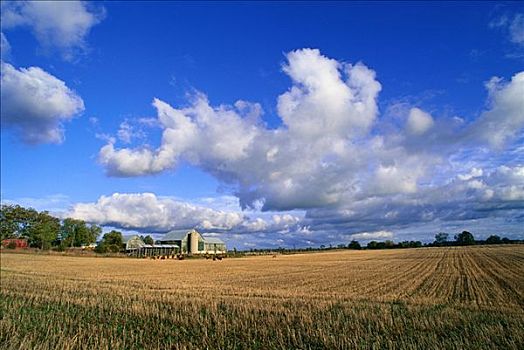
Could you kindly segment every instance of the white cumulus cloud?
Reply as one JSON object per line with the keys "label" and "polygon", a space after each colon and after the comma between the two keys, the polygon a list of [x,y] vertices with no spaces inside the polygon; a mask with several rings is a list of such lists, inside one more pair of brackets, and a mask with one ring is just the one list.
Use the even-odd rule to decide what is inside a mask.
{"label": "white cumulus cloud", "polygon": [[432,116],[426,112],[418,108],[412,108],[409,113],[407,121],[407,129],[410,134],[417,135],[421,135],[425,133],[433,126],[434,122]]}
{"label": "white cumulus cloud", "polygon": [[298,225],[300,221],[299,217],[287,214],[264,218],[252,218],[241,212],[239,207],[236,211],[214,209],[206,206],[198,205],[189,202],[167,197],[159,197],[152,193],[115,193],[109,196],[101,196],[96,202],[78,203],[73,206],[70,211],[63,215],[84,220],[91,223],[141,231],[165,232],[176,229],[198,228],[205,231],[212,230],[218,230],[246,232],[278,231],[284,229],[289,229]]}
{"label": "white cumulus cloud", "polygon": [[524,72],[519,72],[512,77],[510,82],[504,82],[500,77],[494,77],[486,83],[486,87],[489,93],[490,108],[484,112],[471,128],[471,131],[474,136],[486,141],[495,148],[501,148],[506,142],[519,136],[524,126]]}
{"label": "white cumulus cloud", "polygon": [[69,60],[73,58],[76,53],[84,51],[86,47],[85,39],[92,27],[100,22],[104,16],[104,12],[103,8],[93,11],[86,2],[80,1],[2,1],[1,10],[2,29],[8,29],[19,27],[28,27],[32,32],[42,47],[46,49],[51,48],[56,48],[61,51],[64,59]]}
{"label": "white cumulus cloud", "polygon": [[10,64],[1,62],[1,118],[2,128],[9,128],[14,130],[24,142],[32,144],[47,143],[60,143],[64,140],[63,122],[70,120],[84,110],[83,100],[62,81],[38,67],[34,67],[17,69]]}
{"label": "white cumulus cloud", "polygon": [[393,233],[389,231],[387,231],[381,230],[383,231],[368,232],[364,232],[353,234],[351,235],[351,239],[360,240],[384,239],[388,239],[393,238]]}
{"label": "white cumulus cloud", "polygon": [[[229,188],[243,209],[253,217],[243,221],[233,230],[249,232],[278,232],[300,239],[301,228],[307,227],[307,232],[323,232],[325,237],[342,232],[357,234],[404,228],[411,223],[429,224],[486,220],[493,217],[517,220],[521,207],[522,179],[510,172],[519,173],[521,148],[514,144],[522,137],[523,87],[524,72],[516,73],[508,83],[498,78],[491,79],[487,86],[489,94],[488,107],[475,119],[432,115],[408,103],[402,104],[397,117],[378,117],[378,94],[381,88],[374,71],[361,63],[349,64],[322,55],[318,50],[304,49],[289,52],[283,70],[291,79],[291,87],[277,98],[277,108],[282,124],[277,128],[266,128],[261,119],[263,112],[259,104],[240,100],[232,105],[211,105],[204,94],[196,93],[189,100],[187,106],[175,107],[158,99],[152,100],[157,112],[156,124],[162,128],[162,140],[159,146],[119,147],[113,137],[100,149],[99,160],[111,176],[140,176],[158,173],[176,168],[181,163],[189,164],[208,172]],[[298,221],[252,215],[258,209],[263,213],[304,210],[306,215]],[[511,151],[513,156],[501,154],[500,149]],[[492,157],[497,157],[497,165],[493,165]]]}

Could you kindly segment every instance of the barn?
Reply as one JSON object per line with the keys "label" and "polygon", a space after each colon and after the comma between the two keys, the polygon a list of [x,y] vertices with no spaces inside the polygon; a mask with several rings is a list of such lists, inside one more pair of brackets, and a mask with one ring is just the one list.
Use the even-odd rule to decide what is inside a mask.
{"label": "barn", "polygon": [[2,243],[2,247],[19,248],[28,248],[29,244],[27,239],[19,238],[9,238],[11,239],[6,239],[2,240],[1,245]]}
{"label": "barn", "polygon": [[133,235],[131,236],[123,236],[123,243],[125,247],[126,252],[143,247],[146,245],[142,239],[137,235]]}
{"label": "barn", "polygon": [[156,242],[163,244],[173,244],[180,247],[182,253],[193,254],[225,254],[227,251],[225,242],[215,237],[205,237],[193,228],[192,230],[175,230],[167,233],[159,240]]}
{"label": "barn", "polygon": [[126,253],[130,255],[139,256],[150,256],[173,255],[179,253],[179,245],[173,244],[157,244],[149,245],[144,242],[140,236],[136,235],[130,236],[124,236],[123,241],[125,248]]}

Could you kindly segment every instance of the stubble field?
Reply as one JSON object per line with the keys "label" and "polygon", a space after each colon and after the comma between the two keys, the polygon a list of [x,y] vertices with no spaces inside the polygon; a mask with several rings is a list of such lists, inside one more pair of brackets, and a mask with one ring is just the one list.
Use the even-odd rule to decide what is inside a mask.
{"label": "stubble field", "polygon": [[296,255],[263,256],[216,261],[206,260],[146,260],[1,253],[0,340],[3,349],[242,349],[381,349],[388,348],[411,349],[524,349],[524,245],[509,246],[459,247],[372,251],[346,251]]}

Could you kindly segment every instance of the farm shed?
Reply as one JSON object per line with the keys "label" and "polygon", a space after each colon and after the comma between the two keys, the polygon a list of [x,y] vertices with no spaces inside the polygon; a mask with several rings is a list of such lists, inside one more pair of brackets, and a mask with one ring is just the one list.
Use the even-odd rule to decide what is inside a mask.
{"label": "farm shed", "polygon": [[11,239],[6,239],[2,240],[2,245],[4,248],[9,246],[15,248],[28,248],[29,244],[27,239],[13,238]]}
{"label": "farm shed", "polygon": [[214,237],[204,237],[205,243],[205,251],[210,254],[223,254],[227,253],[225,242],[224,242],[218,238]]}
{"label": "farm shed", "polygon": [[192,230],[176,230],[166,233],[158,242],[162,244],[174,244],[178,245],[183,253],[194,254],[219,254],[226,253],[226,246],[224,242],[217,238],[213,237],[205,237],[193,228]]}
{"label": "farm shed", "polygon": [[139,248],[143,247],[146,245],[142,239],[137,235],[133,235],[131,236],[124,236],[123,239],[123,244],[124,242],[126,252]]}
{"label": "farm shed", "polygon": [[125,245],[125,250],[129,255],[142,256],[150,256],[173,255],[179,253],[179,246],[175,244],[157,244],[149,245],[144,242],[139,235],[134,235],[132,236],[127,236],[123,237],[123,241]]}

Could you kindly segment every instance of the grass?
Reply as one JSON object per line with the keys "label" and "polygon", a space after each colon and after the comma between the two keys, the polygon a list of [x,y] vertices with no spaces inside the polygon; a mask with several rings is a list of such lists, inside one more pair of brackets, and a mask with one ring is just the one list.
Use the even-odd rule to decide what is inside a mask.
{"label": "grass", "polygon": [[373,251],[347,251],[298,255],[253,257],[220,261],[196,260],[144,260],[1,253],[0,343],[4,349],[255,349],[392,349],[458,349],[524,349],[524,246],[455,247]]}

